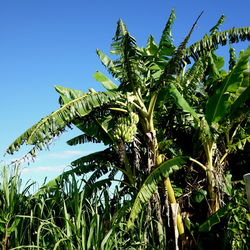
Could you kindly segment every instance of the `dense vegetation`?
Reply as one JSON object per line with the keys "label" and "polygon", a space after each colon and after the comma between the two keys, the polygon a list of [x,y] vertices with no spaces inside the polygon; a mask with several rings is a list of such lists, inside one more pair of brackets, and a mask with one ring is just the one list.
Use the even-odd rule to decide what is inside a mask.
{"label": "dense vegetation", "polygon": [[[116,82],[98,71],[94,74],[95,79],[100,82],[107,91],[99,93],[90,88],[88,93],[58,86],[60,108],[40,121],[25,132],[10,145],[6,152],[13,154],[25,143],[34,146],[24,158],[35,157],[37,151],[47,147],[50,142],[73,124],[84,133],[72,139],[67,143],[74,145],[89,142],[106,144],[106,149],[80,158],[72,162],[72,170],[66,172],[40,189],[35,195],[28,194],[29,187],[22,193],[18,191],[18,174],[9,179],[4,168],[3,177],[0,223],[2,244],[3,249],[15,248],[68,249],[175,249],[179,247],[189,249],[206,249],[212,245],[219,249],[247,249],[249,245],[249,216],[242,177],[250,163],[250,80],[249,64],[250,47],[236,55],[231,44],[241,41],[250,40],[250,28],[234,28],[230,30],[219,32],[220,25],[224,22],[224,15],[202,40],[186,47],[199,17],[184,40],[177,48],[173,43],[171,28],[175,18],[173,10],[163,31],[159,44],[150,36],[145,47],[138,47],[135,39],[131,36],[122,20],[118,21],[117,28],[111,47],[112,59],[99,50],[96,51],[102,63]],[[224,65],[224,58],[215,54],[218,47],[229,44],[230,59],[228,65]],[[82,178],[77,180],[76,175]]]}

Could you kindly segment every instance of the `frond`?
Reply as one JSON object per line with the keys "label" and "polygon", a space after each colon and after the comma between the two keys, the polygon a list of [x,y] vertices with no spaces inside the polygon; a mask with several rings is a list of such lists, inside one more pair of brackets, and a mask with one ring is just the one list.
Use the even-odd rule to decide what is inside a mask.
{"label": "frond", "polygon": [[225,19],[225,16],[223,15],[221,15],[220,19],[218,21],[215,26],[211,28],[209,32],[210,32],[210,35],[213,35],[218,32],[220,26],[224,23]]}
{"label": "frond", "polygon": [[118,41],[124,36],[128,33],[126,26],[122,20],[123,19],[119,19],[119,21],[117,23],[117,27],[115,35],[113,38],[114,41]]}
{"label": "frond", "polygon": [[108,148],[102,151],[99,151],[80,158],[76,160],[71,163],[73,167],[78,167],[82,166],[83,167],[86,165],[93,164],[93,163],[98,165],[104,164],[108,166],[110,166],[114,163],[118,163],[119,161],[115,152]]}
{"label": "frond", "polygon": [[162,33],[162,35],[159,43],[159,47],[157,53],[160,57],[162,56],[166,57],[167,56],[172,56],[176,48],[173,43],[172,35],[171,30],[173,24],[176,17],[175,15],[175,11],[176,10],[172,9],[168,20]]}
{"label": "frond", "polygon": [[105,54],[98,49],[96,51],[98,56],[101,61],[101,62],[111,75],[116,79],[118,79],[119,75],[120,75],[120,71],[116,66],[113,61],[114,60],[112,60]]}
{"label": "frond", "polygon": [[229,112],[232,105],[247,89],[250,85],[249,79],[244,77],[244,72],[247,71],[248,67],[250,52],[250,47],[245,51],[246,52],[241,53],[240,57],[236,65],[223,80],[218,87],[214,92],[212,96],[210,97],[206,106],[206,110],[205,114],[208,123],[211,124],[214,122],[218,122],[224,118]]}
{"label": "frond", "polygon": [[118,87],[117,87],[115,83],[114,83],[107,77],[102,73],[98,71],[96,71],[96,72],[93,76],[97,81],[101,82],[101,83],[106,90],[112,91],[117,90]]}
{"label": "frond", "polygon": [[192,105],[194,103],[199,103],[199,98],[198,98],[194,95],[198,93],[197,92],[199,85],[202,81],[205,75],[206,71],[208,65],[206,60],[202,60],[202,58],[199,59],[201,60],[199,60],[192,65],[192,67],[187,70],[184,76],[181,80],[182,92],[185,98],[186,98],[191,101]]}
{"label": "frond", "polygon": [[60,94],[59,102],[61,106],[67,103],[71,100],[75,99],[81,96],[86,95],[86,93],[82,91],[73,89],[60,86],[56,86],[58,85],[54,86],[55,90]]}
{"label": "frond", "polygon": [[108,114],[96,112],[93,112],[87,116],[82,118],[75,121],[74,120],[74,125],[78,127],[78,128],[88,136],[95,138],[95,139],[104,143],[104,145],[109,145],[114,143],[113,140],[113,129],[115,125],[114,115],[112,116],[109,112]]}
{"label": "frond", "polygon": [[104,179],[97,181],[96,182],[92,184],[87,182],[85,184],[84,193],[85,191],[85,196],[88,197],[89,197],[95,192],[102,189],[102,190],[107,188],[111,186],[112,182],[110,181],[113,181],[108,178],[107,178],[105,179]]}
{"label": "frond", "polygon": [[[98,107],[102,107],[111,103],[119,98],[119,92],[96,92],[84,95],[70,101],[65,104],[59,109],[55,111],[48,116],[44,118],[39,122],[26,131],[11,144],[7,149],[7,153],[12,154],[16,151],[25,143],[28,145],[35,145],[34,150],[36,150],[38,145],[40,149],[45,146],[54,138],[64,132],[66,127],[73,123],[77,118],[83,117],[87,115],[93,110]],[[35,152],[32,153],[35,154]]]}
{"label": "frond", "polygon": [[229,70],[231,70],[236,64],[236,60],[237,60],[235,52],[235,49],[234,48],[230,46],[229,52],[230,56],[229,63]]}
{"label": "frond", "polygon": [[164,178],[168,178],[170,174],[171,174],[175,171],[180,169],[187,162],[188,158],[189,157],[177,157],[175,158],[167,161],[162,164],[154,170],[152,172],[147,178],[143,184],[137,195],[130,213],[129,219],[127,223],[127,227],[128,229],[132,228],[134,224],[134,220],[137,218],[143,207],[148,202],[155,191],[156,191],[158,183],[164,179]]}
{"label": "frond", "polygon": [[201,40],[193,44],[189,47],[187,48],[185,53],[187,57],[191,57],[195,60],[197,60],[200,56],[205,55],[206,55],[208,51],[214,50],[218,48],[219,45],[223,46],[227,44],[228,42],[232,43],[236,43],[240,41],[243,41],[250,40],[250,27],[244,27],[242,28],[235,28],[231,29],[221,32],[214,33],[214,34],[209,36],[207,35]]}
{"label": "frond", "polygon": [[96,169],[95,170],[88,179],[86,183],[89,184],[93,184],[101,177],[108,173],[110,171],[106,168],[100,167]]}
{"label": "frond", "polygon": [[68,144],[72,146],[80,144],[89,143],[89,142],[96,143],[100,143],[101,141],[96,138],[95,137],[84,134],[82,134],[80,135],[75,137],[67,141],[67,145]]}
{"label": "frond", "polygon": [[109,177],[107,178],[114,179],[115,176],[118,172],[118,170],[114,168],[114,169],[111,170],[108,176]]}
{"label": "frond", "polygon": [[118,90],[127,91],[125,92],[132,91],[133,88],[140,87],[140,86],[142,82],[140,78],[142,74],[142,71],[144,67],[144,63],[141,59],[141,53],[136,44],[135,38],[131,37],[129,33],[126,33],[118,43],[117,41],[117,51],[119,47],[120,53],[120,58],[118,58],[115,62],[116,67],[120,69],[121,74],[119,77],[121,84]]}
{"label": "frond", "polygon": [[199,123],[199,117],[197,113],[195,111],[189,104],[176,87],[175,84],[171,83],[169,83],[168,86],[168,90],[169,94],[173,97],[175,104],[179,107],[184,111],[190,113],[194,119],[196,125],[200,124]]}
{"label": "frond", "polygon": [[183,58],[185,54],[186,50],[186,46],[196,25],[202,13],[198,16],[198,17],[187,35],[184,40],[179,46],[172,57],[165,66],[165,68],[159,79],[154,87],[156,91],[158,90],[163,86],[164,86],[166,82],[173,78],[172,76],[180,72],[181,69],[183,65]]}
{"label": "frond", "polygon": [[[242,115],[243,112],[245,117],[245,115],[249,117],[250,117],[250,84],[240,95],[232,105],[230,109],[230,118],[234,118],[233,119],[237,118]],[[250,82],[250,73],[246,78],[247,81]],[[246,111],[247,110],[249,111]]]}
{"label": "frond", "polygon": [[124,174],[127,175],[129,174],[122,168],[118,166],[120,166],[119,158],[116,152],[114,151],[110,148],[109,148],[102,151],[96,152],[80,158],[72,162],[71,165],[76,168],[80,168],[85,169],[83,173],[87,173],[91,171],[97,171],[96,176],[100,174],[101,175],[105,174],[109,172],[110,172],[108,177],[113,178],[119,170],[120,171]]}
{"label": "frond", "polygon": [[[97,142],[102,142],[106,145],[113,143],[112,138],[112,136],[110,136],[109,132],[114,124],[112,115],[111,117],[110,114],[110,110],[103,110],[97,109],[99,110],[93,111],[86,117],[84,117],[78,118],[73,121],[73,124],[86,134],[85,135],[84,137],[86,141]],[[60,100],[65,100],[64,104],[71,100],[76,98],[82,95],[82,91],[79,91],[57,86],[56,89],[60,94]],[[109,81],[104,84],[106,85],[108,84],[112,89],[117,86],[111,84],[111,87]],[[101,77],[102,79],[103,81],[103,77]]]}
{"label": "frond", "polygon": [[155,43],[154,38],[152,35],[150,35],[147,41],[146,47],[144,48],[142,49],[144,49],[144,53],[148,56],[155,56],[156,52],[157,54],[158,49],[158,45]]}

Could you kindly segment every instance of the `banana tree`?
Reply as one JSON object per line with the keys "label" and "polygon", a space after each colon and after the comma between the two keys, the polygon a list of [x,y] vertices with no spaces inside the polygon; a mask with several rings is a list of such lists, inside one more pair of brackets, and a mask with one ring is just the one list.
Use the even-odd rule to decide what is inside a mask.
{"label": "banana tree", "polygon": [[[161,179],[165,185],[166,193],[171,203],[177,203],[169,175],[173,169],[177,169],[187,163],[187,158],[178,158],[168,164],[166,155],[161,153],[159,147],[161,142],[164,141],[161,124],[157,118],[169,112],[175,103],[187,113],[191,115],[189,119],[195,130],[203,130],[201,134],[204,138],[203,143],[209,161],[208,165],[198,163],[208,174],[209,187],[211,199],[216,201],[213,190],[214,186],[212,175],[214,169],[212,162],[214,141],[210,131],[213,127],[213,119],[218,119],[218,112],[210,119],[208,114],[212,104],[208,102],[205,115],[200,115],[199,111],[194,109],[182,95],[178,80],[185,73],[185,65],[193,58],[195,62],[192,67],[193,72],[197,66],[200,70],[201,59],[220,45],[225,45],[228,40],[232,43],[245,40],[250,38],[250,28],[236,28],[222,32],[213,32],[217,27],[213,28],[210,36],[206,35],[203,39],[186,48],[189,39],[198,20],[194,24],[187,36],[177,49],[173,43],[171,28],[175,18],[174,9],[167,22],[158,45],[154,42],[154,38],[150,36],[146,46],[141,48],[136,45],[135,39],[131,36],[121,19],[117,24],[117,29],[111,47],[111,53],[116,59],[112,59],[99,50],[96,51],[102,63],[115,80],[121,82],[118,86],[98,70],[94,75],[95,79],[101,82],[107,90],[106,92],[97,92],[91,88],[88,93],[56,86],[56,90],[60,93],[60,108],[40,121],[25,132],[10,145],[6,152],[12,154],[25,143],[34,146],[26,156],[34,157],[37,151],[48,146],[52,139],[60,134],[73,124],[82,130],[84,134],[70,141],[70,144],[82,143],[87,141],[102,142],[108,146],[108,151],[102,152],[78,160],[73,163],[79,173],[87,173],[90,169],[97,171],[94,180],[104,173],[110,172],[110,179],[113,179],[115,171],[120,171],[123,175],[122,183],[133,188],[134,192],[146,197],[143,203],[150,200],[153,193],[157,191],[158,185],[153,185],[151,190],[145,189],[143,193],[138,190],[154,180],[158,183]],[[177,214],[177,224],[180,234],[185,234],[180,213]],[[244,89],[244,93],[238,93],[243,101],[246,94]],[[235,101],[234,110],[243,102]],[[174,97],[175,102],[170,102],[170,96]],[[236,72],[239,67],[238,62],[234,68]],[[230,79],[226,79],[224,84],[228,84]],[[189,69],[189,77],[192,77],[192,73]],[[169,98],[161,97],[167,94]],[[176,126],[178,126],[178,120],[175,120]],[[155,174],[159,169],[161,174]],[[161,106],[162,101],[166,104]],[[151,178],[151,174],[156,177]],[[241,57],[246,58],[245,54]],[[169,157],[173,158],[174,154]]]}

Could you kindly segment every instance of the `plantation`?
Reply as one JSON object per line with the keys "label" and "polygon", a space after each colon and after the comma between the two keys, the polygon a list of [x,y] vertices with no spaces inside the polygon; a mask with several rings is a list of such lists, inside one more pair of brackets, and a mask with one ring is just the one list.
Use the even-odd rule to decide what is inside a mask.
{"label": "plantation", "polygon": [[[22,159],[29,160],[35,158],[38,152],[49,146],[51,142],[68,128],[75,126],[83,133],[67,142],[70,146],[89,142],[105,144],[105,149],[77,159],[71,163],[72,168],[43,186],[34,194],[29,193],[33,184],[20,191],[21,180],[19,176],[20,161],[13,167],[4,167],[2,171],[0,205],[0,240],[2,249],[182,249],[248,249],[250,245],[250,217],[243,177],[249,170],[250,160],[250,78],[249,64],[250,46],[236,55],[233,45],[239,42],[246,42],[250,40],[250,27],[229,29],[224,31],[219,31],[224,21],[224,15],[218,21],[201,40],[189,45],[189,40],[199,20],[200,15],[178,47],[174,44],[171,31],[175,18],[174,10],[172,10],[158,44],[150,34],[146,47],[139,47],[122,20],[118,21],[109,56],[97,49],[97,54],[111,78],[98,71],[93,76],[107,90],[100,93],[91,88],[87,92],[59,86],[54,86],[59,95],[60,108],[42,119],[18,137],[7,149],[7,154],[14,154],[23,144],[32,145],[31,149]],[[230,56],[227,64],[225,58],[217,55],[217,49],[226,45]]]}

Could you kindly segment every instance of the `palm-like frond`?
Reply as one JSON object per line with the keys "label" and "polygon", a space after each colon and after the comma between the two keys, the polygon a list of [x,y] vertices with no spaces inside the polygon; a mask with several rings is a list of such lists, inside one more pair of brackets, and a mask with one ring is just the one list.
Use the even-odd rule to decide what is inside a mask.
{"label": "palm-like frond", "polygon": [[185,53],[187,57],[191,57],[195,60],[197,60],[200,56],[204,55],[209,51],[211,51],[217,49],[219,45],[223,46],[227,44],[228,42],[232,43],[236,43],[240,41],[250,40],[250,27],[244,27],[242,28],[235,28],[220,32],[217,32],[210,36],[206,35],[203,39],[197,42],[196,42],[187,48]]}
{"label": "palm-like frond", "polygon": [[90,136],[85,134],[81,134],[81,135],[75,137],[67,141],[67,144],[71,146],[92,142],[93,143],[98,143],[102,142],[93,136]]}
{"label": "palm-like frond", "polygon": [[180,72],[181,69],[183,65],[183,58],[185,54],[186,50],[186,46],[200,17],[203,14],[201,13],[198,17],[187,35],[184,40],[179,46],[172,57],[165,66],[164,70],[156,83],[154,87],[154,90],[158,91],[161,87],[163,87],[168,80],[173,78],[172,76]]}
{"label": "palm-like frond", "polygon": [[176,87],[175,84],[171,83],[168,85],[168,89],[169,93],[174,99],[175,104],[179,107],[185,111],[190,113],[193,117],[197,126],[199,123],[199,117],[197,113],[195,111],[189,104],[186,100],[181,94]]}
{"label": "palm-like frond", "polygon": [[126,170],[122,167],[120,165],[120,160],[117,153],[113,150],[111,148],[107,148],[107,149],[84,156],[72,162],[71,165],[76,168],[77,172],[80,167],[80,171],[85,174],[90,172],[95,172],[95,174],[93,173],[92,178],[91,177],[89,181],[95,182],[94,181],[93,179],[97,179],[105,174],[109,173],[107,178],[113,179],[117,172],[120,171],[125,175],[127,176],[129,175]]}
{"label": "palm-like frond", "polygon": [[117,163],[116,160],[115,153],[109,149],[105,149],[105,150],[93,153],[82,157],[72,162],[72,169],[64,172],[60,175],[43,186],[37,193],[37,195],[43,192],[47,189],[56,188],[64,181],[67,181],[72,175],[83,176],[92,172],[92,175],[88,177],[86,182],[88,185],[92,185],[99,178],[103,176],[109,172],[108,178],[112,180],[115,174],[119,170],[114,167]]}
{"label": "palm-like frond", "polygon": [[[114,121],[113,116],[110,115],[110,109],[109,111],[105,109],[100,109],[93,111],[88,115],[74,120],[73,124],[86,134],[81,137],[75,139],[83,139],[87,141],[96,142],[102,142],[106,145],[113,143],[111,134],[109,132],[115,124]],[[81,91],[76,90],[57,86],[56,89],[60,94],[60,99],[63,105],[74,99],[82,95]],[[111,89],[115,87],[114,85],[111,85]],[[110,83],[108,83],[108,84],[110,88]],[[120,96],[122,100],[122,96],[120,95]]]}
{"label": "palm-like frond", "polygon": [[168,56],[172,56],[176,48],[173,42],[171,30],[171,28],[173,24],[176,17],[175,15],[175,11],[176,10],[172,9],[171,13],[163,31],[162,34],[159,44],[158,50],[157,53],[158,54],[165,57]]}
{"label": "palm-like frond", "polygon": [[190,104],[199,102],[197,99],[201,100],[198,98],[194,95],[198,93],[197,89],[199,88],[199,85],[202,81],[205,75],[206,71],[208,65],[206,60],[202,60],[202,58],[199,59],[201,60],[196,61],[192,66],[192,67],[187,70],[183,77],[180,81],[180,84],[182,88],[181,91],[186,99],[191,101]]}
{"label": "palm-like frond", "polygon": [[88,137],[104,143],[104,145],[109,145],[114,143],[113,140],[113,129],[115,125],[115,121],[114,116],[110,115],[109,113],[107,114],[97,112],[97,113],[93,112],[92,113],[85,117],[78,119],[74,121],[74,125],[78,127],[79,129],[85,133],[86,137]]}
{"label": "palm-like frond", "polygon": [[215,26],[213,26],[210,30],[210,35],[212,35],[218,32],[220,26],[224,23],[225,19],[225,16],[223,15],[222,14]]}
{"label": "palm-like frond", "polygon": [[72,162],[72,166],[77,167],[88,165],[93,163],[98,165],[105,164],[110,167],[113,163],[117,164],[118,162],[117,156],[115,152],[110,149],[106,149],[106,150],[96,152],[82,157]]}
{"label": "palm-like frond", "polygon": [[118,92],[96,92],[84,95],[70,101],[65,104],[59,109],[52,113],[48,116],[44,118],[39,122],[26,131],[19,137],[8,147],[7,152],[11,154],[19,149],[21,145],[25,143],[28,145],[36,145],[29,154],[35,155],[35,151],[38,147],[40,148],[45,146],[55,137],[59,135],[64,131],[66,127],[73,123],[77,118],[83,117],[87,115],[96,108],[112,103],[112,101],[116,100],[120,97]]}
{"label": "palm-like frond", "polygon": [[110,59],[109,57],[99,50],[96,51],[102,63],[115,79],[119,80],[121,84],[118,89],[124,92],[132,92],[132,89],[140,86],[144,82],[140,78],[143,74],[145,70],[145,67],[142,56],[142,52],[136,44],[136,40],[130,35],[125,25],[122,20],[119,20],[117,24],[117,29],[111,45],[111,49],[110,53],[119,57],[114,60]]}
{"label": "palm-like frond", "polygon": [[101,62],[108,71],[113,77],[117,79],[119,78],[120,70],[117,68],[112,59],[108,57],[108,56],[98,49],[96,51],[98,56],[101,61]]}
{"label": "palm-like frond", "polygon": [[54,86],[56,91],[60,94],[59,102],[61,106],[67,103],[72,100],[84,95],[86,95],[86,93],[82,91],[73,89],[60,86],[56,86],[58,85]]}
{"label": "palm-like frond", "polygon": [[108,178],[104,178],[106,179],[99,180],[94,183],[93,184],[88,182],[88,180],[85,184],[85,190],[84,188],[85,196],[87,197],[91,197],[93,193],[97,191],[103,189],[101,190],[106,189],[111,186],[112,182],[113,181]]}

